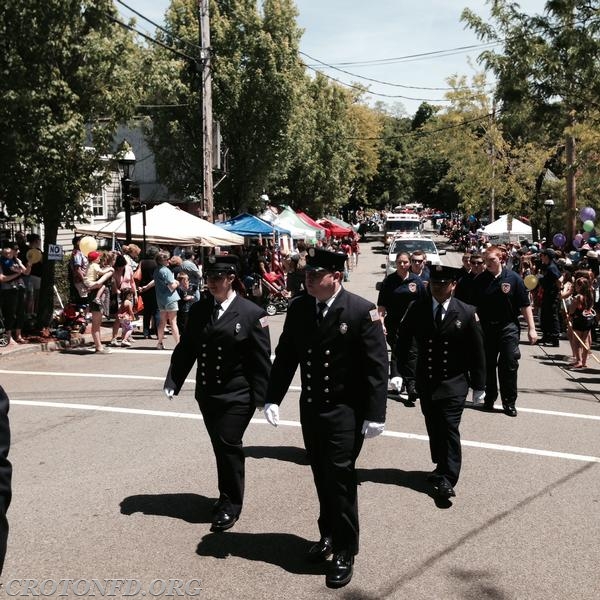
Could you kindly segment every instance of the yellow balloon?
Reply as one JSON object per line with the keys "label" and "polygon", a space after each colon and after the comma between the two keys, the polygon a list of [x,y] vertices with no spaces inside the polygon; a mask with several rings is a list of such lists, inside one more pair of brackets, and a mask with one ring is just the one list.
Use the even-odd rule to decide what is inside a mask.
{"label": "yellow balloon", "polygon": [[42,253],[39,249],[35,248],[32,248],[27,251],[26,256],[27,260],[29,264],[34,264],[38,263],[42,261]]}
{"label": "yellow balloon", "polygon": [[531,275],[528,275],[524,278],[524,282],[527,289],[531,291],[532,290],[538,285],[538,279],[535,275],[529,274]]}
{"label": "yellow balloon", "polygon": [[86,256],[91,252],[97,250],[98,245],[96,239],[91,236],[85,236],[81,238],[79,243],[79,247],[83,255]]}

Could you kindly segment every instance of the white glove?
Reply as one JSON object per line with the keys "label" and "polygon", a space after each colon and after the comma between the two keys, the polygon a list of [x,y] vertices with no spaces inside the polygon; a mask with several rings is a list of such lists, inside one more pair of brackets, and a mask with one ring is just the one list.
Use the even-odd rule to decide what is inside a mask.
{"label": "white glove", "polygon": [[362,427],[362,433],[365,439],[375,437],[383,433],[385,427],[385,423],[380,423],[364,420]]}
{"label": "white glove", "polygon": [[174,389],[168,387],[164,387],[166,388],[163,388],[163,391],[168,400],[172,400],[174,395]]}
{"label": "white glove", "polygon": [[472,401],[473,405],[477,405],[480,404],[484,401],[485,397],[485,391],[483,390],[473,390],[472,395]]}
{"label": "white glove", "polygon": [[264,407],[265,417],[268,423],[277,428],[279,421],[279,407],[277,404],[267,403]]}

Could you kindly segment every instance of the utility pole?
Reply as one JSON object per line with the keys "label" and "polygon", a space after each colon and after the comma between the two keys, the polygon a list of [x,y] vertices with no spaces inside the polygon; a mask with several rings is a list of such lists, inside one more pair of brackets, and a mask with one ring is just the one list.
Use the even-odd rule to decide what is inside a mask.
{"label": "utility pole", "polygon": [[491,167],[492,171],[491,176],[492,176],[489,213],[489,217],[490,223],[494,222],[496,218],[495,193],[496,160],[496,151],[494,138],[495,130],[495,122],[496,102],[494,97],[492,106],[491,121],[491,125],[490,129],[492,134],[491,141]]}
{"label": "utility pole", "polygon": [[202,154],[203,210],[207,215],[208,221],[213,222],[214,218],[213,173],[213,130],[212,95],[211,53],[209,15],[209,0],[198,0],[199,29],[201,53],[200,57],[201,63],[202,123],[202,140],[203,144]]}

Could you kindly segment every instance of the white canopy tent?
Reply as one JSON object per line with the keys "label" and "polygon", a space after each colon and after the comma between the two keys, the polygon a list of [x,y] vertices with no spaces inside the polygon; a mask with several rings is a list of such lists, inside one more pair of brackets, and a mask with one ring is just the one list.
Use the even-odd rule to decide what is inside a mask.
{"label": "white canopy tent", "polygon": [[521,221],[513,217],[509,222],[509,215],[502,215],[499,219],[491,223],[483,228],[483,233],[493,241],[516,241],[523,239],[532,240],[532,227]]}
{"label": "white canopy tent", "polygon": [[[211,247],[220,246],[243,245],[244,240],[242,236],[229,232],[213,224],[168,203],[162,203],[146,211],[146,226],[143,225],[143,213],[138,213],[131,215],[131,239],[137,241],[141,241],[145,238],[148,243],[187,246],[206,246]],[[84,225],[76,226],[76,234],[107,238],[125,238],[126,229],[124,216],[107,223]]]}

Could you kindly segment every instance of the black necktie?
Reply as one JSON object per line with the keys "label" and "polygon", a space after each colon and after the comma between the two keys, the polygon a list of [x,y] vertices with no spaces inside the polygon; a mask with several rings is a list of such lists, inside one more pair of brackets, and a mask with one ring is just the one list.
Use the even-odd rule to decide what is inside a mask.
{"label": "black necktie", "polygon": [[219,313],[221,308],[221,304],[219,303],[215,303],[214,305],[212,314],[211,319],[211,324],[215,324],[217,321],[219,317]]}
{"label": "black necktie", "polygon": [[318,302],[317,306],[318,308],[317,319],[317,323],[320,325],[322,323],[324,316],[324,312],[327,308],[327,304],[324,302]]}
{"label": "black necktie", "polygon": [[435,318],[435,323],[437,328],[440,328],[442,324],[443,309],[443,305],[442,304],[438,304],[436,311]]}

